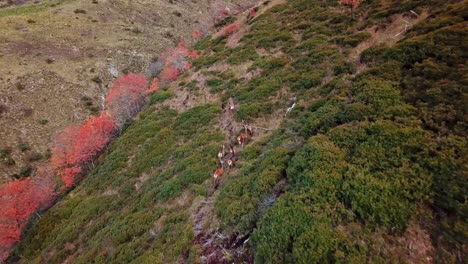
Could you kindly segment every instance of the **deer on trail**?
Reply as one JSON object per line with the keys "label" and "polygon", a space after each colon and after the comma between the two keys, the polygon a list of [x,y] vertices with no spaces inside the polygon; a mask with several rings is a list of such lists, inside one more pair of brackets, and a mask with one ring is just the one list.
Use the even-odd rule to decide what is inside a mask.
{"label": "deer on trail", "polygon": [[228,100],[228,106],[230,111],[234,111],[235,109],[235,105],[234,101],[232,97],[231,96]]}
{"label": "deer on trail", "polygon": [[237,137],[238,144],[242,146],[243,147],[247,142],[249,138],[249,137],[253,135],[253,130],[251,126],[249,125],[245,125],[244,123],[244,132],[241,133],[240,136]]}
{"label": "deer on trail", "polygon": [[219,179],[223,174],[224,172],[223,163],[224,162],[220,161],[220,168],[217,169],[213,174],[213,180],[214,178],[213,184],[213,188],[216,189],[219,183]]}
{"label": "deer on trail", "polygon": [[236,155],[235,149],[234,148],[232,144],[229,144],[229,149],[230,147],[229,152],[231,155],[232,156]]}
{"label": "deer on trail", "polygon": [[231,168],[235,166],[235,162],[237,161],[237,156],[234,148],[231,143],[230,145],[229,143],[229,159],[227,161],[228,168]]}
{"label": "deer on trail", "polygon": [[247,133],[251,136],[253,136],[253,129],[251,125],[244,125],[244,128]]}
{"label": "deer on trail", "polygon": [[244,146],[247,142],[248,138],[248,134],[246,132],[242,132],[240,135],[240,136],[237,137],[237,140],[238,144],[242,146],[243,148]]}
{"label": "deer on trail", "polygon": [[225,155],[225,146],[223,143],[222,148],[223,149],[218,152],[218,159],[221,160],[222,160]]}

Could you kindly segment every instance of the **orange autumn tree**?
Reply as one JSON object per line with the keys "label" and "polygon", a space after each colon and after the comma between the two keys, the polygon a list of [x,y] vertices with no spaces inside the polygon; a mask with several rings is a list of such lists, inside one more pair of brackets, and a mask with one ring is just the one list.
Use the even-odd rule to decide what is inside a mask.
{"label": "orange autumn tree", "polygon": [[354,19],[354,11],[360,4],[360,0],[339,0],[339,2],[338,3],[343,6],[348,7],[350,8],[350,12],[353,19]]}
{"label": "orange autumn tree", "polygon": [[154,79],[150,87],[146,92],[147,93],[151,93],[155,92],[159,90],[159,82],[158,78],[154,78]]}

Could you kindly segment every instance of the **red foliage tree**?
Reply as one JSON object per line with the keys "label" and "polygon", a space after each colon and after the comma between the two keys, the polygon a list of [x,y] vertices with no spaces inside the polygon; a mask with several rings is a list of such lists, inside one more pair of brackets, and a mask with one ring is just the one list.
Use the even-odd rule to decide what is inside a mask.
{"label": "red foliage tree", "polygon": [[69,187],[74,185],[77,181],[77,176],[82,172],[82,168],[78,166],[74,166],[74,167],[64,169],[63,173],[61,173],[61,178],[64,183],[65,183],[65,187]]}
{"label": "red foliage tree", "polygon": [[140,74],[130,74],[120,77],[118,80],[114,82],[106,96],[105,101],[110,115],[118,125],[121,125],[134,116],[142,107],[145,101],[145,93],[148,86],[148,82],[144,76]]}
{"label": "red foliage tree", "polygon": [[22,231],[29,219],[30,215],[49,202],[54,195],[52,181],[50,183],[51,175],[42,175],[38,174],[34,179],[29,178],[21,180],[17,180],[0,186],[0,261],[3,261],[8,255],[8,250],[15,242],[19,241]]}
{"label": "red foliage tree", "polygon": [[179,75],[180,74],[190,69],[191,66],[189,62],[189,58],[194,58],[199,57],[195,50],[190,50],[188,45],[182,41],[175,49],[169,49],[164,52],[158,59],[155,65],[162,68],[160,75],[160,81],[162,86],[176,80]]}
{"label": "red foliage tree", "polygon": [[14,181],[0,188],[0,206],[2,209],[0,213],[0,244],[3,246],[9,247],[19,240],[21,229],[25,222],[29,217],[38,207],[38,200],[35,199],[35,195],[31,187],[31,178],[26,178],[28,179]]}
{"label": "red foliage tree", "polygon": [[160,76],[162,83],[165,84],[169,83],[177,79],[179,72],[178,70],[172,67],[167,67],[161,72]]}
{"label": "red foliage tree", "polygon": [[54,146],[51,151],[51,158],[50,160],[53,165],[58,172],[63,168],[67,167],[68,153],[72,152],[75,144],[76,138],[79,132],[79,126],[67,126],[63,132],[56,136],[54,142]]}
{"label": "red foliage tree", "polygon": [[114,130],[114,122],[110,118],[106,112],[102,112],[99,116],[93,117],[87,120],[80,128],[75,140],[72,152],[67,154],[67,164],[85,164],[92,160],[108,143]]}
{"label": "red foliage tree", "polygon": [[170,55],[167,57],[166,64],[167,67],[171,67],[176,69],[180,72],[183,72],[189,69],[190,65],[187,60],[187,57],[192,56],[197,53],[194,51],[190,51],[187,44],[183,42],[182,42],[178,44],[177,48],[170,51]]}
{"label": "red foliage tree", "polygon": [[56,146],[52,150],[51,161],[58,173],[67,188],[76,183],[76,178],[81,172],[84,166],[93,161],[94,157],[100,153],[108,143],[115,128],[113,121],[106,112],[102,112],[100,115],[87,120],[82,126],[72,126],[65,129],[63,133],[59,134],[55,142]]}

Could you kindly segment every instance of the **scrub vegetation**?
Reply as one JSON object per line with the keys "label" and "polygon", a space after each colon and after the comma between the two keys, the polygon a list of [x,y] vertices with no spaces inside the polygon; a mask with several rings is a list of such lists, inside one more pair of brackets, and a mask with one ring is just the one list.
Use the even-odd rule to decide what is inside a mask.
{"label": "scrub vegetation", "polygon": [[[468,153],[466,114],[467,4],[461,0],[368,0],[351,7],[338,1],[306,0],[262,2],[238,16],[220,22],[220,32],[202,39],[194,46],[198,56],[191,61],[192,68],[180,75],[178,80],[151,94],[150,102],[110,145],[92,170],[80,184],[32,225],[14,248],[10,261],[14,263],[390,263],[463,263],[467,252],[467,187],[466,168]],[[233,145],[239,155],[234,168],[226,167],[217,186],[211,176],[219,165],[217,154],[221,144]],[[6,150],[1,156],[7,163],[9,154]],[[253,127],[253,133],[247,134],[247,126]]]}

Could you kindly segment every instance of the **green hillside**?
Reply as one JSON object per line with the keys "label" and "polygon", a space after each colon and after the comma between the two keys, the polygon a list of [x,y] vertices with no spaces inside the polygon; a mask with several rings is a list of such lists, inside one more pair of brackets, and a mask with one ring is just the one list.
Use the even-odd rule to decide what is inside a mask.
{"label": "green hillside", "polygon": [[[152,95],[151,102],[111,145],[93,170],[79,186],[48,211],[34,224],[15,248],[10,263],[393,263],[463,263],[466,258],[468,230],[467,183],[467,76],[466,63],[468,47],[467,29],[468,3],[461,0],[365,0],[353,13],[333,0],[266,1],[257,5],[255,15],[247,12],[225,23],[238,21],[240,27],[231,34],[220,32],[199,42],[195,47],[201,55],[180,79]],[[221,145],[233,144],[239,155],[234,168],[225,168],[217,187],[211,176],[218,166],[217,154]],[[245,147],[239,146],[235,138],[244,132],[243,123],[252,126],[253,134]]]}

